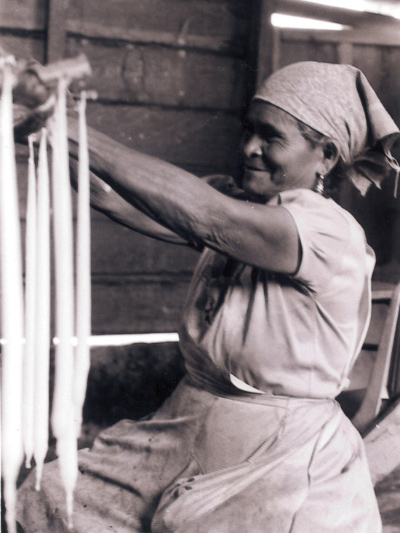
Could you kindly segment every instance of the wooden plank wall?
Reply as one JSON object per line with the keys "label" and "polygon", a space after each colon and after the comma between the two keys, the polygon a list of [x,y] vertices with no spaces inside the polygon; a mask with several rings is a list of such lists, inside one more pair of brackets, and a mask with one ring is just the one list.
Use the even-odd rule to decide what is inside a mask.
{"label": "wooden plank wall", "polygon": [[[238,159],[237,145],[240,133],[240,113],[247,94],[250,70],[247,59],[251,12],[250,5],[259,7],[254,12],[256,18],[266,16],[260,5],[269,13],[274,6],[294,10],[295,2],[246,2],[239,0],[114,0],[97,0],[95,9],[89,0],[51,0],[50,6],[59,8],[48,13],[48,0],[2,0],[0,7],[0,45],[20,57],[31,57],[42,62],[62,56],[68,57],[84,52],[91,62],[94,73],[87,86],[98,90],[98,100],[88,106],[88,123],[127,145],[163,158],[199,175],[216,172],[234,173]],[[93,211],[93,331],[97,334],[175,330],[187,286],[198,254],[189,250],[155,242],[117,225]],[[273,68],[301,60],[351,62],[363,70],[394,119],[400,124],[400,75],[398,69],[400,50],[393,30],[372,33],[358,30],[351,33],[274,30],[270,35],[272,53],[263,46],[262,54],[269,53]],[[378,257],[377,277],[396,281],[400,276],[400,202],[392,197],[393,184],[388,183],[382,192],[372,190],[365,202],[352,192],[347,194],[347,204],[364,226]],[[25,201],[24,183],[25,153],[22,148],[19,156],[21,171],[21,212],[23,217]],[[57,21],[56,31],[48,31],[48,21]]]}
{"label": "wooden plank wall", "polygon": [[[2,0],[0,7],[0,45],[18,58],[33,58],[41,62],[86,53],[94,72],[87,86],[98,91],[98,100],[88,104],[88,123],[126,145],[167,160],[201,176],[210,173],[233,173],[237,163],[237,146],[240,134],[240,117],[249,69],[246,64],[248,27],[250,15],[249,5],[238,0],[113,0],[97,0],[95,5],[89,0]],[[176,330],[184,297],[197,256],[196,252],[154,241],[117,225],[93,211],[92,224],[93,333],[111,333],[166,331]],[[18,151],[21,183],[21,216],[24,218],[26,150],[22,147]]]}

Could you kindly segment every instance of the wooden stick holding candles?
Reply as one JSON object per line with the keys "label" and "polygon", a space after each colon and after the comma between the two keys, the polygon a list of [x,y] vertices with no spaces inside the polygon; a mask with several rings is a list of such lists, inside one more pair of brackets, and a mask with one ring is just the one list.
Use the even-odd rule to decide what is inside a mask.
{"label": "wooden stick holding candles", "polygon": [[[47,132],[43,128],[40,141],[38,179],[36,184],[32,139],[30,139],[29,186],[26,244],[25,309],[24,313],[19,214],[13,132],[12,94],[18,73],[18,66],[12,57],[2,58],[0,65],[0,79],[2,90],[0,113],[0,141],[1,290],[2,310],[1,314],[2,358],[2,461],[7,524],[10,533],[15,533],[16,480],[22,463],[24,449],[28,466],[33,454],[37,467],[36,489],[40,489],[41,472],[47,451],[48,434],[50,322],[50,217],[49,176],[47,160]],[[89,365],[90,307],[90,234],[88,157],[84,115],[85,103],[80,104],[81,137],[79,189],[82,197],[78,202],[78,308],[75,310],[72,217],[66,120],[66,93],[69,82],[89,74],[90,67],[84,55],[44,67],[36,65],[32,68],[42,81],[48,83],[56,81],[58,86],[54,116],[49,124],[52,149],[53,213],[56,297],[55,316],[57,338],[55,383],[51,421],[57,444],[61,477],[65,488],[69,526],[72,526],[73,495],[77,474],[77,444]],[[78,347],[75,355],[73,343],[76,324],[84,325],[77,331]],[[23,345],[24,336],[26,340],[25,351]]]}

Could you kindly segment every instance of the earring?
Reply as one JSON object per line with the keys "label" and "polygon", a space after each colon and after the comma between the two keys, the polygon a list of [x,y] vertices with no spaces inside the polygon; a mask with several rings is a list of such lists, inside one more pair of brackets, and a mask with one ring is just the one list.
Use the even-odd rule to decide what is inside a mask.
{"label": "earring", "polygon": [[316,181],[315,188],[314,186],[314,191],[318,193],[319,194],[323,195],[324,191],[324,182],[325,176],[319,173],[317,173],[316,176],[317,176]]}

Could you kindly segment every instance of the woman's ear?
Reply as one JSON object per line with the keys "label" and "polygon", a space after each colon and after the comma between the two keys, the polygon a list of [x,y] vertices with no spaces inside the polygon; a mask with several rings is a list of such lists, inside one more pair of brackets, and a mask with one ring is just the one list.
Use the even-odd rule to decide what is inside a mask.
{"label": "woman's ear", "polygon": [[327,174],[335,167],[339,160],[340,156],[340,151],[336,141],[332,140],[333,139],[328,139],[324,146],[323,153],[324,157],[323,164],[325,168],[325,174]]}

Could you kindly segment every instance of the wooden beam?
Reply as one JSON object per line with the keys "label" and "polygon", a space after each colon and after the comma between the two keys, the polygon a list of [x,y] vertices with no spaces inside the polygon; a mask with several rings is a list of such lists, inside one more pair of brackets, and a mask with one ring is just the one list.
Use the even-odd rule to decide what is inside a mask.
{"label": "wooden beam", "polygon": [[383,328],[376,358],[367,391],[360,408],[352,420],[353,424],[361,431],[366,430],[381,410],[382,400],[385,396],[393,350],[400,309],[400,283],[395,288],[391,297],[388,311]]}
{"label": "wooden beam", "polygon": [[62,59],[64,56],[66,40],[66,25],[68,0],[48,0],[47,38],[46,51],[46,62],[51,63]]}

